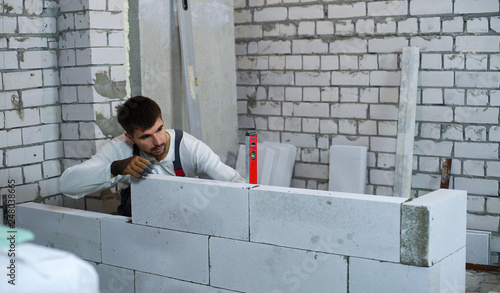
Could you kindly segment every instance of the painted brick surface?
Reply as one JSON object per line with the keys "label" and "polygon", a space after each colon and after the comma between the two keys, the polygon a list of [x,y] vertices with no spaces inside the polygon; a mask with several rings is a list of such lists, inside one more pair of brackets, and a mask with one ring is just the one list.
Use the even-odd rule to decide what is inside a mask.
{"label": "painted brick surface", "polygon": [[134,181],[132,185],[132,219],[133,223],[175,230],[237,239],[248,240],[248,190],[252,185],[186,178],[150,175],[147,179]]}
{"label": "painted brick surface", "polygon": [[347,292],[347,260],[342,256],[274,246],[219,238],[210,238],[210,244],[211,286],[226,288],[233,290],[247,292],[285,292],[298,291],[324,292],[334,288],[338,292]]}
{"label": "painted brick surface", "polygon": [[394,222],[394,218],[400,214],[400,205],[406,199],[398,198],[382,198],[359,195],[318,191],[287,189],[261,186],[250,190],[250,240],[253,241],[285,246],[291,246],[304,249],[347,255],[372,258],[382,260],[399,261],[400,233],[399,222]]}
{"label": "painted brick surface", "polygon": [[456,251],[465,247],[467,196],[465,191],[441,189],[415,199],[413,201],[404,203],[402,207],[401,230],[401,262],[407,264],[421,266],[431,266]]}
{"label": "painted brick surface", "polygon": [[328,5],[328,17],[331,18],[346,18],[357,17],[366,15],[366,4],[363,2],[356,2],[358,3],[348,4],[334,4]]}
{"label": "painted brick surface", "polygon": [[145,272],[204,284],[208,284],[208,236],[204,236],[148,227],[129,223],[130,217],[112,217],[103,219],[101,223],[103,263]]}
{"label": "painted brick surface", "polygon": [[413,15],[439,14],[451,13],[453,8],[453,4],[451,0],[446,0],[437,2],[430,0],[414,0],[410,2],[410,13]]}
{"label": "painted brick surface", "polygon": [[479,215],[471,213],[467,214],[467,228],[469,229],[473,229],[496,232],[498,229],[500,221],[500,217],[496,215]]}
{"label": "painted brick surface", "polygon": [[86,260],[97,262],[101,262],[101,234],[100,219],[110,216],[109,215],[47,205],[33,203],[17,204],[16,211],[16,226],[30,230],[36,235],[34,243],[45,246],[60,249],[71,252]]}
{"label": "painted brick surface", "polygon": [[499,8],[495,0],[459,0],[455,2],[454,13],[479,13],[498,12]]}

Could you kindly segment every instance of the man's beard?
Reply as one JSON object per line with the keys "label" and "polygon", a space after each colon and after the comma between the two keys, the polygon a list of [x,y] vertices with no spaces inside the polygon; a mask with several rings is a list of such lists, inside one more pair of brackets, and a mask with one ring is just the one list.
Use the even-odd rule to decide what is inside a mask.
{"label": "man's beard", "polygon": [[[166,143],[164,143],[151,149],[151,151],[147,153],[149,155],[155,157],[157,157],[165,153],[166,149]],[[160,148],[161,146],[161,150],[160,151],[156,151],[154,150]]]}

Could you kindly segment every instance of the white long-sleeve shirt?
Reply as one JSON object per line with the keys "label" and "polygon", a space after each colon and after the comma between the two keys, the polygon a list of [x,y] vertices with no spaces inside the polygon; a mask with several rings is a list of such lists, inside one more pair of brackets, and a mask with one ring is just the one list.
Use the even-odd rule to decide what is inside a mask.
{"label": "white long-sleeve shirt", "polygon": [[[113,161],[125,159],[133,156],[133,145],[123,134],[115,138],[103,146],[104,147],[88,160],[80,164],[71,167],[64,171],[59,180],[60,186],[60,191],[65,195],[77,199],[92,193],[103,189],[112,187],[119,182],[129,184],[130,182],[130,175],[119,175],[115,177],[111,177],[111,164]],[[182,167],[186,176],[191,177],[211,178],[216,180],[236,182],[245,182],[237,171],[221,162],[219,156],[212,151],[206,144],[189,134],[184,132],[180,145],[180,156]],[[166,157],[160,163],[155,159],[148,156],[141,150],[139,155],[151,162],[152,172],[155,174],[175,176],[173,162],[175,159],[175,131],[172,129],[165,130],[170,134],[170,143],[169,150]]]}

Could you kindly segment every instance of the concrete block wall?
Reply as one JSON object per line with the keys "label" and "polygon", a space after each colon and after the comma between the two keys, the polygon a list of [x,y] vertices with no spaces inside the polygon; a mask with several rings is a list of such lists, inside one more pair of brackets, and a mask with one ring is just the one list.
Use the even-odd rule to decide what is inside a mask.
{"label": "concrete block wall", "polygon": [[59,194],[58,179],[64,168],[90,156],[104,139],[117,135],[119,127],[112,118],[114,104],[125,96],[126,66],[123,1],[54,1],[50,0],[20,1],[2,1],[0,44],[0,188],[8,187],[8,181],[15,181],[17,202],[35,201],[63,205],[63,197]]}
{"label": "concrete block wall", "polygon": [[[178,292],[324,292],[333,290],[337,292],[465,292],[465,248],[466,192],[455,190],[437,190],[410,202],[402,198],[219,182],[207,180],[152,175],[132,183],[133,214],[132,218],[32,203],[17,205],[17,225],[35,232],[35,243],[70,251],[94,264],[100,276],[101,292],[155,292],[159,289]],[[411,251],[410,243],[414,243],[417,249]]]}
{"label": "concrete block wall", "polygon": [[435,2],[426,0],[360,1],[289,1],[235,0],[235,21],[240,144],[247,129],[257,129],[260,139],[293,144],[298,148],[292,187],[328,190],[328,149],[331,144],[367,146],[368,150],[368,193],[380,195],[393,195],[399,93],[402,47],[415,46],[420,48],[420,60],[412,186],[412,197],[418,197],[440,187],[441,158],[452,158],[450,187],[469,191],[467,228],[492,231],[498,248],[500,215],[498,207],[500,173],[499,152],[499,136],[500,34],[499,4],[494,0],[447,0]]}

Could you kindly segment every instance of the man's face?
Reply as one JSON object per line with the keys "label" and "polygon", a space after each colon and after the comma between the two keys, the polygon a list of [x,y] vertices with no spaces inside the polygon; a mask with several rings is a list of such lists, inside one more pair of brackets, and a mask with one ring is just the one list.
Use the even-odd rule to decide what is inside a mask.
{"label": "man's face", "polygon": [[164,123],[161,118],[158,118],[154,125],[150,128],[144,131],[137,129],[135,130],[133,135],[126,133],[127,138],[137,145],[144,152],[151,157],[163,159],[167,149],[166,145],[167,139],[167,134],[165,128]]}

